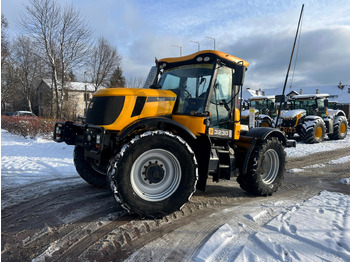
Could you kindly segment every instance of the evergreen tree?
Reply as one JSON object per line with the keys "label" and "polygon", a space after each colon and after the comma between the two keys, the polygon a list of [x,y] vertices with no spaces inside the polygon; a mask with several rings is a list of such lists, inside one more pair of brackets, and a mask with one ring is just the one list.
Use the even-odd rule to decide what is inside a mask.
{"label": "evergreen tree", "polygon": [[115,87],[125,87],[126,83],[125,77],[123,76],[123,72],[120,66],[117,66],[112,75],[110,79],[110,84],[109,86],[110,88]]}

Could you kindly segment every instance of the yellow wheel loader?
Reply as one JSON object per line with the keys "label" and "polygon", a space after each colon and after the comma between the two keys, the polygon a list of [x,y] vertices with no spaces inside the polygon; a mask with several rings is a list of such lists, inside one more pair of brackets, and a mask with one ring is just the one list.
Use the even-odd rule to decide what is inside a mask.
{"label": "yellow wheel loader", "polygon": [[205,190],[207,180],[209,175],[216,181],[231,178],[236,170],[240,171],[237,180],[243,189],[253,194],[265,196],[274,193],[281,184],[285,170],[285,156],[284,147],[290,145],[281,131],[266,127],[260,127],[245,131],[241,128],[239,98],[242,89],[245,73],[249,63],[239,58],[219,51],[208,50],[199,52],[186,56],[156,60],[156,71],[148,89],[113,88],[100,90],[95,93],[88,107],[84,123],[66,122],[56,122],[53,140],[75,146],[74,161],[77,171],[84,180],[97,187],[110,187],[117,202],[130,212],[137,213],[142,217],[159,218],[180,209],[190,198],[196,189]]}

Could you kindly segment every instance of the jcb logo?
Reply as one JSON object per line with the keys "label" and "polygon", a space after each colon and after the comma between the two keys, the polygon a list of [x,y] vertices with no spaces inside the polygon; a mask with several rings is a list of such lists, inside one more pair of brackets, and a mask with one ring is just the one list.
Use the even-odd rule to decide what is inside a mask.
{"label": "jcb logo", "polygon": [[282,130],[287,133],[296,133],[296,128],[294,127],[282,127]]}

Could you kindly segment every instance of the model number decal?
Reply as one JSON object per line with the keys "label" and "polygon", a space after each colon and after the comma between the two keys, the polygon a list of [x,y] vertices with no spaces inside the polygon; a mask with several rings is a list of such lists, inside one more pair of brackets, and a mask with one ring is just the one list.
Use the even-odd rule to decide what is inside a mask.
{"label": "model number decal", "polygon": [[209,135],[223,137],[230,137],[231,139],[232,135],[232,131],[227,129],[223,129],[209,128]]}

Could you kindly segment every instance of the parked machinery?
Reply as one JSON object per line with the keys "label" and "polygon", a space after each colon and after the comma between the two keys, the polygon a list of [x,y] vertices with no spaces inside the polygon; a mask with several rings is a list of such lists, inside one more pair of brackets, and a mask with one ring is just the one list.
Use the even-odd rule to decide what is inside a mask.
{"label": "parked machinery", "polygon": [[305,143],[317,143],[323,141],[327,133],[328,138],[334,140],[346,138],[348,127],[348,122],[346,117],[344,111],[336,109],[328,109],[328,102],[329,94],[306,94],[304,95],[298,95],[292,96],[289,100],[289,104],[290,110],[283,110],[278,121],[278,126],[286,133],[288,137],[293,137],[297,133]]}
{"label": "parked machinery", "polygon": [[273,120],[276,116],[277,108],[276,110],[275,96],[256,96],[249,98],[247,101],[248,108],[242,111],[241,116],[241,124],[245,125],[249,125],[249,122],[250,110],[254,110],[255,122],[255,126],[260,127],[270,127],[274,126],[273,121]]}

